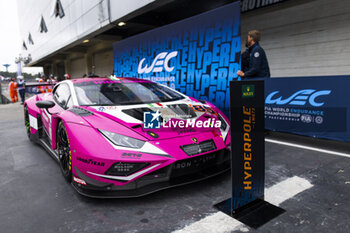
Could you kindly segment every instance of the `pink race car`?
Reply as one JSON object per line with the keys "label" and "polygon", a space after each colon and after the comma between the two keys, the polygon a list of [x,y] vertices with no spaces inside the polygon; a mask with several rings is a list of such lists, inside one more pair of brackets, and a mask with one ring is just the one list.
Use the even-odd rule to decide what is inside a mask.
{"label": "pink race car", "polygon": [[155,191],[204,179],[224,172],[230,169],[230,128],[228,118],[216,107],[208,102],[188,97],[166,86],[146,80],[133,78],[113,78],[85,78],[63,81],[55,85],[52,93],[45,93],[34,96],[25,101],[24,108],[26,130],[30,140],[38,142],[58,161],[64,177],[81,194],[92,197],[134,197],[144,195]]}

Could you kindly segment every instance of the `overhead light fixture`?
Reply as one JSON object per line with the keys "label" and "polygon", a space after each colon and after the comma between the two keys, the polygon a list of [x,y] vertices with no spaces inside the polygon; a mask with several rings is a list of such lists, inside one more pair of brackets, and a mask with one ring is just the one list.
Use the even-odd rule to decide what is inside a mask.
{"label": "overhead light fixture", "polygon": [[87,39],[82,42],[83,43],[88,43],[90,41]]}
{"label": "overhead light fixture", "polygon": [[121,27],[126,25],[126,23],[124,22],[119,22],[118,25],[119,26]]}

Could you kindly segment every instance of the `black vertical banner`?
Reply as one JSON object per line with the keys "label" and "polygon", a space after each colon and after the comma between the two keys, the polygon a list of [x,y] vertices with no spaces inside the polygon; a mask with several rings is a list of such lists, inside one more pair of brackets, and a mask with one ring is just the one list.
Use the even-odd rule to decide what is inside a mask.
{"label": "black vertical banner", "polygon": [[252,202],[259,198],[263,198],[264,194],[265,164],[264,129],[264,81],[230,81],[230,102],[231,124],[231,138],[232,184],[232,211],[233,213],[243,206]]}

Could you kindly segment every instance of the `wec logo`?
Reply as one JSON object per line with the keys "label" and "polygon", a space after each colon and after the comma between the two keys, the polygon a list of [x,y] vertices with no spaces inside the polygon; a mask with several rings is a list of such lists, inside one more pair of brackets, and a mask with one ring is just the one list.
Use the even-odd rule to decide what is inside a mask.
{"label": "wec logo", "polygon": [[331,90],[326,90],[318,91],[311,89],[306,89],[296,92],[289,97],[283,100],[281,96],[277,98],[273,99],[279,92],[280,91],[275,91],[269,94],[266,98],[265,102],[266,104],[270,104],[285,105],[285,104],[292,105],[302,106],[306,105],[307,101],[310,105],[315,107],[319,107],[324,105],[324,102],[317,102],[316,99],[317,97],[322,96],[329,95],[331,92]]}
{"label": "wec logo", "polygon": [[148,65],[143,65],[144,61],[145,63],[146,58],[142,58],[138,66],[138,73],[140,74],[144,73],[157,72],[162,72],[164,67],[164,69],[168,72],[172,72],[175,67],[169,67],[169,61],[173,58],[177,56],[178,52],[179,51],[174,51],[169,53],[167,52],[162,52],[157,55],[150,66],[148,68]]}

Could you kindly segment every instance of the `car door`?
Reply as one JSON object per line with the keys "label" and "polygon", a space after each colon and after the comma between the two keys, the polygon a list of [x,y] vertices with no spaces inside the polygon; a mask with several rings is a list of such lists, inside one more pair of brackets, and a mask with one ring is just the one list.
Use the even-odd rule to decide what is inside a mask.
{"label": "car door", "polygon": [[51,141],[52,137],[52,114],[59,114],[63,111],[64,111],[73,105],[73,103],[70,89],[68,84],[66,83],[61,83],[55,87],[52,93],[53,101],[55,102],[55,106],[53,107],[48,110],[44,109],[42,114],[43,116],[43,125],[45,130]]}

